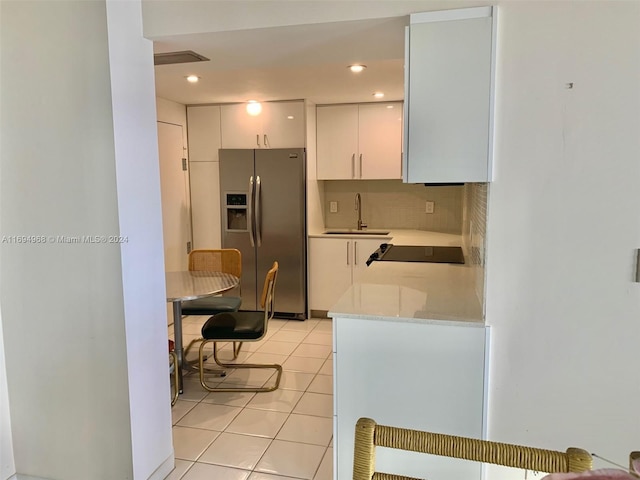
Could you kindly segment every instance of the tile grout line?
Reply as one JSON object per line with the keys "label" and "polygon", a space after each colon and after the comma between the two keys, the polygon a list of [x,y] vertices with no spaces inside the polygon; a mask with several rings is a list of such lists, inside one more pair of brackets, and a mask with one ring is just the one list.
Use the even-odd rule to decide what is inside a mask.
{"label": "tile grout line", "polygon": [[[326,357],[322,359],[322,364],[318,370],[314,373],[312,378],[300,397],[295,403],[287,414],[287,417],[278,430],[270,440],[269,444],[263,453],[257,461],[255,465],[258,465],[268,450],[273,444],[276,439],[277,435],[281,432],[283,427],[293,414],[295,409],[306,393],[313,393],[324,394],[317,392],[309,392],[309,388],[318,376],[319,375],[325,375],[319,372],[330,358],[333,362],[332,355],[333,350],[330,345],[330,350]],[[233,422],[245,409],[258,410],[263,410],[250,407],[249,404],[256,396],[260,392],[256,392],[242,407],[239,407],[239,411],[229,422],[222,431],[217,431],[218,435],[208,444],[187,469],[180,478],[184,478],[193,467],[197,463],[212,465],[208,463],[198,461],[217,439],[224,433],[232,434],[226,430]],[[298,345],[290,353],[286,355],[282,363],[286,362],[289,358],[294,357],[293,353],[297,350],[312,333],[332,335],[332,330],[327,332],[315,329],[322,323],[317,321],[314,326],[309,330],[305,331],[305,335],[298,342],[282,342],[285,343],[295,343]],[[290,442],[300,444],[319,446],[324,449],[318,465],[315,469],[313,474],[310,480],[313,480],[317,474],[326,456],[331,444],[333,437],[333,431],[327,446],[323,445],[310,444],[303,442]],[[180,421],[200,403],[211,404],[213,402],[205,402],[205,400],[210,394],[216,392],[209,392],[199,400],[193,402],[195,405],[182,415],[172,427],[180,426],[176,424]],[[299,332],[300,330],[294,329],[288,330],[284,328],[288,323],[284,323],[277,328],[269,337],[264,339],[264,341],[269,341],[276,333],[280,331]],[[247,470],[237,467],[228,467],[223,465],[213,464],[223,467],[232,468],[247,472],[249,472],[248,478],[254,473],[270,473],[257,471],[255,469]],[[250,352],[244,362],[250,361],[250,357],[256,353],[260,353],[259,349]],[[276,374],[273,374],[262,383],[263,386]],[[308,415],[320,418],[333,418],[319,415]],[[301,372],[286,370],[295,373],[312,373],[310,372]],[[313,357],[301,356],[298,358],[319,358],[317,357]],[[309,345],[318,345],[327,346],[323,344],[317,344],[306,344]],[[221,404],[232,407],[234,405]],[[215,431],[208,429],[200,429],[202,430]],[[299,390],[290,390],[292,391],[299,392]],[[294,477],[283,476],[294,479]],[[278,411],[276,410],[266,410],[269,411]],[[279,440],[281,441],[288,442],[285,440]],[[279,340],[271,340],[275,342]],[[254,435],[246,435],[250,437]],[[215,405],[221,405],[217,404],[213,403]]]}

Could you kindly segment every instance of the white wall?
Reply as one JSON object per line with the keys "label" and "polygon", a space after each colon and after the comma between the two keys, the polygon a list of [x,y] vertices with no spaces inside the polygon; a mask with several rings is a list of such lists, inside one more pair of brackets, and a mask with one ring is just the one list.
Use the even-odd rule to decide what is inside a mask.
{"label": "white wall", "polygon": [[640,247],[640,188],[640,2],[512,2],[499,8],[496,150],[495,178],[489,197],[486,319],[492,327],[489,414],[489,438],[562,450],[570,446],[579,446],[625,465],[630,450],[640,448],[640,384],[638,380],[640,325],[640,284],[632,283],[634,249]]}
{"label": "white wall", "polygon": [[[496,123],[496,168],[489,201],[487,241],[487,321],[492,327],[489,414],[490,439],[565,450],[568,446],[580,446],[625,464],[629,450],[640,445],[640,419],[636,406],[640,400],[640,385],[637,381],[640,306],[638,284],[631,283],[634,249],[640,247],[640,228],[637,211],[640,173],[638,77],[640,6],[639,2],[537,1],[497,1],[499,22]],[[301,2],[245,2],[147,2],[143,5],[145,35],[152,36],[370,18],[476,5],[481,2],[419,0],[415,1]],[[574,82],[574,89],[565,89],[567,82]]]}
{"label": "white wall", "polygon": [[[180,125],[183,127],[183,147],[186,149],[188,145],[187,136],[187,126],[186,105],[169,100],[160,97],[156,97],[157,121]],[[187,157],[187,152],[185,149],[185,157]]]}
{"label": "white wall", "polygon": [[[0,153],[0,230],[3,235],[43,235],[47,243],[0,244],[0,292],[8,393],[17,474],[69,480],[143,478],[163,478],[172,466],[164,288],[151,43],[141,38],[140,2],[1,2],[0,80],[1,84]],[[129,242],[122,244],[58,243],[49,236],[126,235]]]}
{"label": "white wall", "polygon": [[486,5],[486,1],[418,0],[334,0],[300,1],[281,0],[271,1],[259,0],[171,1],[143,0],[144,31],[146,38],[181,34],[239,30],[268,27],[332,22],[400,16],[419,11]]}
{"label": "white wall", "polygon": [[4,347],[4,342],[2,329],[1,314],[0,315],[0,479],[5,480],[15,473],[15,467],[10,414],[5,362]]}
{"label": "white wall", "polygon": [[121,255],[129,393],[130,427],[134,479],[163,479],[174,467],[170,404],[166,395],[169,390],[166,303],[158,141],[156,125],[156,105],[153,87],[154,79],[152,43],[142,37],[142,16],[140,1],[108,1],[107,11],[112,103],[119,227],[121,234],[127,236],[127,242],[122,245]]}
{"label": "white wall", "polygon": [[[0,304],[0,480],[6,480],[15,473],[15,467],[11,423],[6,370],[4,342],[2,323],[1,302]],[[2,8],[0,8],[0,25],[2,25]],[[0,251],[0,270],[2,264],[1,253]],[[1,290],[2,277],[0,274],[0,292]],[[2,208],[1,197],[0,197],[0,212]],[[3,171],[0,167],[0,180]],[[0,36],[0,48],[2,44],[2,39]],[[0,233],[2,225],[0,219]],[[0,88],[2,81],[0,76]],[[2,54],[0,49],[0,59]]]}

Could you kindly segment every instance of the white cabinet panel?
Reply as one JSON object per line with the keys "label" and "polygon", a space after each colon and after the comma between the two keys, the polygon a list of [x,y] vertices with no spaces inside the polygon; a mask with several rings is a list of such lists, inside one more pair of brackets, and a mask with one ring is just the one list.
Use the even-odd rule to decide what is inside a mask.
{"label": "white cabinet panel", "polygon": [[319,180],[340,179],[351,179],[356,178],[356,157],[358,153],[358,105],[342,105],[340,106],[328,106],[318,107],[316,111],[317,121],[317,176]]}
{"label": "white cabinet panel", "polygon": [[297,148],[305,146],[305,133],[304,102],[300,101],[293,102],[263,102],[261,114],[254,116],[248,115],[245,104],[222,105],[221,112],[222,148]]}
{"label": "white cabinet panel", "polygon": [[214,249],[221,248],[221,233],[219,181],[219,162],[195,162],[190,164],[191,200],[193,232],[193,248],[198,249]]}
{"label": "white cabinet panel", "polygon": [[369,104],[328,106],[317,107],[317,179],[401,179],[402,113],[402,103],[398,102]]}
{"label": "white cabinet panel", "polygon": [[267,141],[266,146],[269,148],[297,148],[305,146],[305,115],[304,102],[273,102],[264,104],[263,116],[263,126],[264,132],[267,136]]}
{"label": "white cabinet panel", "polygon": [[[337,350],[334,359],[334,372],[336,428],[333,441],[341,447],[336,449],[336,480],[352,479],[354,435],[355,425],[359,417],[369,417],[381,424],[482,439],[484,415],[485,327],[449,326],[377,319],[359,319],[338,317],[333,319]],[[481,464],[462,460],[384,449],[376,449],[376,470],[391,472],[413,477],[445,480],[476,479],[481,478]]]}
{"label": "white cabinet panel", "polygon": [[347,289],[352,284],[351,264],[352,260],[351,241],[339,238],[309,238],[309,270],[310,274],[309,291],[309,305],[312,310],[328,310]]}
{"label": "white cabinet panel", "polygon": [[406,91],[406,124],[404,181],[415,183],[482,182],[489,181],[491,152],[492,50],[492,26],[491,7],[455,10],[457,17],[468,15],[475,18],[446,19],[449,12],[437,12],[412,15],[408,29]]}
{"label": "white cabinet panel", "polygon": [[234,148],[238,149],[253,148],[261,148],[263,143],[262,119],[261,115],[253,116],[248,114],[246,108],[246,104],[221,105],[221,148]]}
{"label": "white cabinet panel", "polygon": [[401,156],[402,140],[402,103],[393,103],[391,104],[368,104],[359,106],[359,122],[358,127],[359,149],[359,179],[398,179],[402,177],[401,170],[402,160]]}
{"label": "white cabinet panel", "polygon": [[187,108],[187,119],[189,154],[189,162],[195,162],[218,161],[218,150],[221,146],[220,106],[194,106]]}
{"label": "white cabinet panel", "polygon": [[310,273],[309,302],[311,310],[329,310],[353,283],[358,282],[362,273],[367,268],[366,261],[377,248],[388,239],[344,238],[325,238],[309,238],[309,269]]}

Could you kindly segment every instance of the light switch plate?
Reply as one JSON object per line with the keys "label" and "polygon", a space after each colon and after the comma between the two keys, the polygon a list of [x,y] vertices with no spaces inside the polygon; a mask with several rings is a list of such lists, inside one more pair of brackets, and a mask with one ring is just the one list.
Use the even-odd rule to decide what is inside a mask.
{"label": "light switch plate", "polygon": [[338,202],[336,201],[331,201],[330,204],[330,212],[333,213],[337,213],[338,211]]}

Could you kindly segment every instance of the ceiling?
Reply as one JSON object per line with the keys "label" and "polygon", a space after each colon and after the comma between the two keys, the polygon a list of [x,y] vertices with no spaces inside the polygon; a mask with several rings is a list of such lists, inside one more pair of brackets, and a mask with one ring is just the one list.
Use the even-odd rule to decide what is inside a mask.
{"label": "ceiling", "polygon": [[[211,61],[155,66],[157,96],[184,104],[223,103],[296,99],[307,99],[318,104],[378,101],[371,95],[377,90],[386,93],[382,101],[403,100],[404,28],[408,23],[408,16],[389,18],[267,28],[165,37],[154,42],[154,53],[191,50],[210,59]],[[354,74],[346,67],[354,63],[366,64],[367,68],[361,74]],[[187,75],[197,75],[201,79],[196,85],[186,81]]]}

